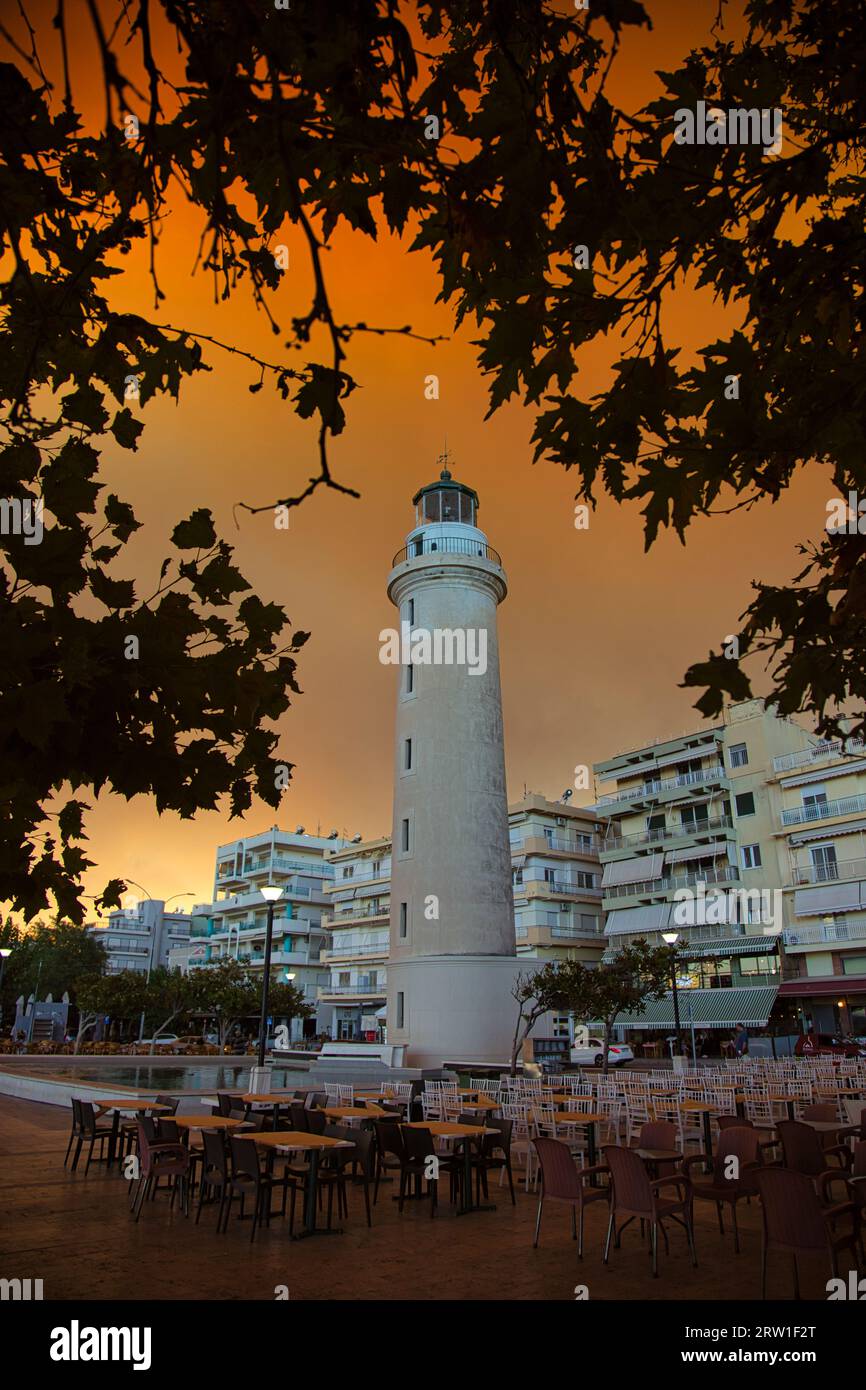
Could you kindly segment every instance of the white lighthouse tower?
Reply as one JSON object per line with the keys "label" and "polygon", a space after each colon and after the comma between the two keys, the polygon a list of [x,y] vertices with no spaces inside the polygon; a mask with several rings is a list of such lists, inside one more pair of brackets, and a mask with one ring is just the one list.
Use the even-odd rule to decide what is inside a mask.
{"label": "white lighthouse tower", "polygon": [[407,1044],[409,1065],[436,1068],[446,1061],[504,1062],[509,1056],[516,1007],[510,991],[517,971],[496,613],[508,590],[500,559],[477,526],[478,496],[443,468],[440,477],[415,495],[416,519],[405,546],[394,559],[386,591],[398,610],[402,643],[397,700],[392,871],[387,1017],[389,1043]]}

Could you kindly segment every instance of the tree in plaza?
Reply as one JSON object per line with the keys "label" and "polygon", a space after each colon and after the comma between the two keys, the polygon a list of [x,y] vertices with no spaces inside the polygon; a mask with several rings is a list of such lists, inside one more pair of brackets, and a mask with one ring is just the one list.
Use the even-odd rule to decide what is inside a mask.
{"label": "tree in plaza", "polygon": [[171,1024],[184,1018],[195,1009],[198,999],[198,991],[192,976],[177,969],[170,969],[160,966],[153,970],[145,986],[143,1006],[147,1020],[159,1020],[150,1035],[155,1039],[169,1028]]}
{"label": "tree in plaza", "polygon": [[609,1051],[613,1028],[619,1014],[639,1011],[648,1001],[662,998],[669,988],[674,953],[670,946],[653,947],[644,939],[640,938],[616,952],[612,959],[590,968],[579,962],[570,962],[571,969],[568,980],[562,983],[569,1011],[586,1020],[600,1020],[603,1024],[603,1073],[607,1074],[609,1067]]}
{"label": "tree in plaza", "polygon": [[189,978],[193,985],[196,1011],[213,1016],[216,1022],[220,1049],[224,1049],[233,1028],[243,1019],[255,1015],[260,997],[248,972],[241,963],[230,957],[224,957],[214,963],[199,967],[190,972]]}
{"label": "tree in plaza", "polygon": [[4,993],[7,988],[15,996],[32,994],[43,999],[50,993],[56,1001],[66,992],[74,1002],[84,981],[100,976],[104,970],[107,958],[103,945],[83,928],[66,921],[33,923],[28,929],[18,931],[12,943],[12,954],[8,957],[4,974]]}
{"label": "tree in plaza", "polygon": [[[276,1020],[283,1020],[290,1026],[294,1018],[306,1019],[312,1016],[314,1009],[305,999],[303,990],[293,983],[276,980],[272,980],[269,986],[268,1002],[269,1014]],[[260,979],[255,982],[258,994],[259,1010],[261,1006],[262,983]]]}
{"label": "tree in plaza", "polygon": [[547,962],[540,970],[520,972],[512,983],[511,993],[518,1006],[518,1010],[512,1044],[510,1063],[510,1075],[516,1074],[518,1060],[524,1043],[541,1017],[549,1011],[560,1011],[563,1005],[563,995],[561,985],[561,962]]}
{"label": "tree in plaza", "polygon": [[76,1000],[79,1013],[79,1019],[74,1051],[78,1052],[85,1036],[96,1024],[100,1018],[109,1017],[113,1020],[123,1021],[138,1018],[145,1004],[147,985],[143,972],[129,970],[110,974],[90,977],[78,988]]}
{"label": "tree in plaza", "polygon": [[[805,567],[789,586],[759,585],[736,642],[686,673],[705,715],[751,689],[740,660],[754,654],[773,663],[770,694],[783,714],[812,710],[822,733],[835,732],[840,702],[866,698],[864,454],[864,86],[850,76],[866,67],[866,36],[858,8],[810,0],[749,0],[745,35],[725,33],[723,5],[705,44],[663,75],[664,93],[640,111],[621,110],[610,97],[610,75],[624,29],[650,25],[655,0],[596,0],[584,11],[521,0],[354,0],[330,6],[299,0],[288,11],[249,0],[92,0],[74,21],[89,24],[100,58],[102,127],[85,118],[80,65],[69,64],[71,8],[59,5],[50,31],[31,26],[23,3],[0,29],[0,230],[0,399],[7,413],[0,442],[0,493],[21,525],[3,528],[0,568],[0,819],[0,898],[30,917],[54,899],[64,916],[81,921],[85,801],[65,789],[147,796],[184,817],[224,803],[241,815],[255,794],[276,807],[292,763],[277,759],[272,721],[287,709],[304,632],[287,633],[285,610],[252,594],[205,504],[177,523],[160,574],[136,586],[125,547],[141,523],[105,481],[102,450],[136,451],[148,403],[180,392],[225,349],[249,361],[253,395],[267,384],[315,432],[307,481],[287,480],[284,496],[266,505],[290,510],[319,488],[358,495],[331,472],[328,444],[345,430],[349,349],[359,334],[408,333],[409,328],[344,321],[331,302],[326,265],[335,230],[394,235],[432,261],[457,323],[471,322],[493,412],[514,396],[536,411],[535,453],[577,473],[579,495],[595,506],[598,491],[643,504],[648,547],[666,525],[682,539],[694,518],[779,499],[800,469],[822,467],[835,492],[858,503],[852,522],[804,548]],[[286,344],[268,360],[169,320],[159,279],[159,243],[171,196],[185,197],[202,233],[201,261],[222,300],[247,293]],[[678,142],[678,112],[707,106],[785,111],[781,150],[768,156],[758,143]],[[685,361],[666,309],[683,286],[710,290],[729,313],[690,317],[701,341]],[[155,310],[129,313],[115,284],[137,250],[148,253]],[[290,251],[309,265],[312,298],[279,323]],[[589,395],[579,371],[605,340],[614,342],[611,384]],[[116,905],[123,885],[112,880],[102,901]]]}

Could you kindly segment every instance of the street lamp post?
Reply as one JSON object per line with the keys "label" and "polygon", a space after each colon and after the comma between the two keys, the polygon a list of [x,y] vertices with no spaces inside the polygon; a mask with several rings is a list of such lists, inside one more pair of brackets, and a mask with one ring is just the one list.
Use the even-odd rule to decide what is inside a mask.
{"label": "street lamp post", "polygon": [[268,1009],[270,978],[270,964],[275,903],[282,894],[282,886],[269,884],[262,887],[261,891],[268,904],[264,957],[258,1063],[251,1081],[251,1088],[254,1093],[258,1087],[267,1085],[265,1067]]}
{"label": "street lamp post", "polygon": [[679,936],[678,932],[663,932],[662,936],[664,941],[672,947],[671,972],[672,994],[674,1017],[675,1041],[676,1053],[679,1057],[681,1048],[679,1006],[676,973],[677,961],[676,946]]}
{"label": "street lamp post", "polygon": [[[0,949],[0,989],[2,989],[2,984],[6,958],[11,954],[11,948],[5,947]],[[0,1025],[2,1025],[2,998],[0,998]]]}

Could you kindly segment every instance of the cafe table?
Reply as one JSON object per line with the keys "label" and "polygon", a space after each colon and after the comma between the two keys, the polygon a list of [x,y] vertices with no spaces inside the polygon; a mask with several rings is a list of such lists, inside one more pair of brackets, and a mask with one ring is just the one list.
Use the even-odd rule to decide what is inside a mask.
{"label": "cafe table", "polygon": [[113,1110],[111,1133],[109,1137],[107,1167],[111,1167],[115,1159],[121,1112],[136,1115],[150,1113],[170,1113],[171,1107],[157,1102],[135,1097],[103,1099],[94,1102],[99,1116]]}
{"label": "cafe table", "polygon": [[683,1156],[679,1150],[648,1148],[638,1148],[634,1151],[658,1177],[658,1169],[660,1164],[682,1162]]}
{"label": "cafe table", "polygon": [[701,1114],[705,1146],[705,1161],[704,1170],[706,1174],[711,1171],[713,1158],[711,1124],[712,1116],[718,1113],[718,1106],[707,1102],[692,1100],[679,1101],[679,1110]]}
{"label": "cafe table", "polygon": [[306,1185],[304,1209],[304,1229],[292,1238],[298,1240],[315,1235],[342,1234],[343,1228],[321,1228],[316,1223],[317,1207],[318,1172],[320,1155],[333,1149],[355,1149],[353,1142],[305,1132],[289,1130],[277,1131],[263,1132],[257,1131],[242,1137],[251,1139],[259,1147],[267,1150],[309,1153],[309,1179]]}
{"label": "cafe table", "polygon": [[407,1128],[427,1130],[435,1137],[452,1138],[457,1142],[462,1144],[464,1155],[464,1171],[463,1194],[461,1202],[457,1209],[457,1216],[468,1214],[473,1211],[488,1211],[497,1209],[495,1204],[481,1204],[473,1200],[472,1185],[471,1140],[481,1138],[490,1132],[485,1126],[471,1126],[449,1121],[420,1121],[402,1125],[401,1128]]}
{"label": "cafe table", "polygon": [[[597,1161],[596,1126],[605,1116],[591,1111],[575,1110],[554,1111],[554,1120],[557,1125],[580,1127],[585,1127],[587,1131],[587,1141],[589,1166],[594,1167]],[[597,1181],[594,1174],[590,1181],[591,1185],[596,1186]]]}
{"label": "cafe table", "polygon": [[494,1098],[481,1094],[477,1094],[475,1101],[464,1100],[461,1102],[463,1110],[470,1111],[476,1110],[485,1111],[492,1111],[500,1108],[500,1102]]}
{"label": "cafe table", "polygon": [[260,1108],[265,1105],[273,1106],[272,1115],[273,1123],[275,1130],[279,1125],[279,1111],[281,1106],[286,1107],[297,1101],[292,1093],[285,1091],[281,1093],[246,1093],[239,1098],[243,1104],[252,1108]]}
{"label": "cafe table", "polygon": [[239,1119],[220,1115],[206,1115],[198,1117],[188,1114],[183,1115],[175,1115],[171,1117],[180,1129],[193,1130],[232,1130],[245,1125],[249,1122]]}
{"label": "cafe table", "polygon": [[369,1104],[363,1107],[357,1106],[332,1106],[318,1107],[321,1111],[331,1119],[340,1120],[357,1120],[394,1117],[394,1112],[385,1110],[374,1104]]}

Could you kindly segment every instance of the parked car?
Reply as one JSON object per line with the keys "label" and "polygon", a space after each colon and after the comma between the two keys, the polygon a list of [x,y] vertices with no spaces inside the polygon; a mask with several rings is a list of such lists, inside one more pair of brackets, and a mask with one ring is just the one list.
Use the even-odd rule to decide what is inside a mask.
{"label": "parked car", "polygon": [[[585,1046],[573,1046],[570,1053],[570,1059],[572,1063],[580,1065],[592,1065],[601,1066],[604,1058],[604,1045],[601,1039],[590,1037]],[[608,1059],[609,1065],[620,1065],[634,1060],[633,1050],[629,1046],[622,1044],[610,1044],[608,1051]]]}
{"label": "parked car", "polygon": [[858,1038],[844,1038],[839,1035],[826,1033],[810,1033],[799,1036],[795,1045],[795,1055],[810,1057],[821,1056],[832,1056],[862,1058],[866,1056],[866,1045]]}
{"label": "parked car", "polygon": [[142,1046],[161,1047],[172,1046],[178,1042],[178,1035],[165,1033],[167,1034],[161,1034],[156,1038],[146,1038],[138,1040],[137,1045]]}

